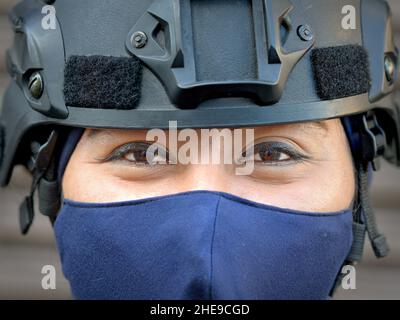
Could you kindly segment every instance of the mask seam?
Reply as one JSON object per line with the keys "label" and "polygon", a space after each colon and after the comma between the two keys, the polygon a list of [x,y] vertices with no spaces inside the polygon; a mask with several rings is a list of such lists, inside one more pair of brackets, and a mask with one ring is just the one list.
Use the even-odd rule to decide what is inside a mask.
{"label": "mask seam", "polygon": [[162,196],[154,197],[150,199],[142,199],[129,201],[110,203],[101,203],[97,204],[87,203],[81,203],[75,202],[71,200],[65,199],[64,200],[63,204],[68,206],[85,209],[114,208],[130,206],[135,206],[153,202],[161,200],[168,199],[176,197],[180,197],[192,194],[211,194],[225,198],[225,199],[254,207],[268,210],[272,210],[283,213],[287,214],[307,216],[316,217],[326,217],[343,215],[352,210],[348,208],[337,212],[312,212],[298,211],[293,209],[283,208],[255,202],[250,200],[244,199],[231,195],[226,194],[222,192],[217,192],[201,190],[192,191]]}
{"label": "mask seam", "polygon": [[213,257],[214,241],[215,237],[216,223],[218,215],[219,208],[222,196],[220,196],[218,200],[218,202],[216,206],[216,212],[213,225],[213,230],[211,243],[210,254],[210,274],[209,276],[210,280],[209,295],[209,299],[212,300],[213,300],[212,290],[213,290],[212,282],[213,280]]}

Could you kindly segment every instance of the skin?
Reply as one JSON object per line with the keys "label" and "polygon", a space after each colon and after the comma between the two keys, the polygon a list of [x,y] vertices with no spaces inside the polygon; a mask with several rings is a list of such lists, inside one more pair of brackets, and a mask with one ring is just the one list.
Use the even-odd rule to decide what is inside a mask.
{"label": "skin", "polygon": [[273,152],[273,157],[265,157],[256,162],[252,175],[241,176],[235,174],[235,164],[197,164],[157,165],[151,166],[135,163],[131,152],[118,160],[104,161],[123,145],[145,140],[147,130],[110,130],[86,129],[67,166],[62,183],[64,198],[80,202],[102,203],[132,200],[195,190],[206,190],[221,191],[254,201],[280,207],[309,212],[336,212],[351,207],[355,192],[354,170],[351,154],[343,128],[339,119],[334,119],[315,123],[300,123],[287,125],[255,127],[255,144],[260,141],[265,143],[280,142],[303,156],[300,160],[279,150]]}

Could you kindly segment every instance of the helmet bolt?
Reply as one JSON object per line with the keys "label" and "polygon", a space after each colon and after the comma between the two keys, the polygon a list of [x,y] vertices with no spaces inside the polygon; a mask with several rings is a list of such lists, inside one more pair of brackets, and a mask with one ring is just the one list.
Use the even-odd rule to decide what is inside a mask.
{"label": "helmet bolt", "polygon": [[297,30],[297,33],[301,40],[305,41],[309,41],[313,40],[314,36],[313,37],[313,32],[310,26],[306,25],[300,25]]}
{"label": "helmet bolt", "polygon": [[34,99],[40,99],[42,95],[43,91],[43,80],[41,74],[38,72],[34,72],[30,77],[29,79],[28,86],[29,91],[31,95]]}
{"label": "helmet bolt", "polygon": [[146,34],[144,32],[140,31],[136,32],[132,35],[132,42],[135,48],[143,48],[146,44],[148,39]]}
{"label": "helmet bolt", "polygon": [[386,55],[384,59],[384,65],[386,77],[387,81],[391,83],[394,78],[395,72],[396,67],[394,59],[390,55]]}

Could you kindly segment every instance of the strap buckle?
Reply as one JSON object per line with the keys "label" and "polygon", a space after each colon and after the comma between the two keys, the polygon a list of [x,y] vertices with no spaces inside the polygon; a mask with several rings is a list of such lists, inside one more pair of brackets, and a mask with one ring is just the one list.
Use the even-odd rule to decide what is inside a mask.
{"label": "strap buckle", "polygon": [[366,162],[371,162],[374,170],[375,171],[379,170],[380,166],[380,161],[379,157],[383,155],[387,144],[385,132],[379,124],[376,115],[372,112],[368,112],[367,114],[363,115],[362,119],[363,123],[362,142],[362,159]]}

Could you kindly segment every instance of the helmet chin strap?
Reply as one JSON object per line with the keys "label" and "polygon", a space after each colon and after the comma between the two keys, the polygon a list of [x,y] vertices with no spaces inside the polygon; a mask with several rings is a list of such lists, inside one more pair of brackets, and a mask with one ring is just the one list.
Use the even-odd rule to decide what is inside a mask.
{"label": "helmet chin strap", "polygon": [[368,189],[368,166],[364,164],[360,164],[358,172],[359,186],[359,198],[361,214],[361,219],[364,224],[370,240],[374,253],[377,258],[385,257],[389,252],[389,247],[386,240],[386,237],[379,232],[377,226],[375,215],[374,211],[370,204],[369,194]]}
{"label": "helmet chin strap", "polygon": [[[364,225],[369,237],[375,255],[379,258],[384,257],[388,254],[389,250],[386,239],[378,230],[374,212],[370,204],[369,197],[369,172],[370,164],[376,172],[379,168],[379,158],[384,154],[387,143],[385,133],[378,123],[376,116],[373,112],[369,112],[363,116],[360,128],[361,138],[361,157],[358,163],[358,199],[360,212],[355,223]],[[362,242],[355,244],[352,258],[356,261],[361,259],[362,253]],[[357,225],[357,233],[362,233],[362,228]],[[357,241],[357,237],[354,239]]]}
{"label": "helmet chin strap", "polygon": [[369,166],[367,163],[359,163],[357,170],[357,180],[358,188],[357,199],[355,202],[353,213],[353,244],[350,252],[347,258],[347,261],[356,263],[362,260],[365,237],[365,233],[367,232],[371,243],[372,248],[376,257],[379,258],[387,256],[389,252],[389,248],[385,236],[379,232],[375,216],[375,213],[370,203],[369,190],[369,175],[370,177]]}
{"label": "helmet chin strap", "polygon": [[[374,253],[377,258],[381,258],[387,256],[390,250],[385,236],[379,232],[374,211],[370,203],[369,188],[369,181],[371,168],[376,171],[379,169],[379,157],[383,154],[386,143],[385,133],[380,127],[374,114],[372,112],[362,116],[363,118],[362,124],[359,128],[361,139],[361,148],[357,151],[361,154],[355,159],[357,190],[356,198],[354,202],[353,213],[353,242],[349,253],[343,265],[354,265],[362,260],[365,238],[367,232]],[[339,270],[335,283],[329,296],[333,296],[342,281],[344,274]]]}

